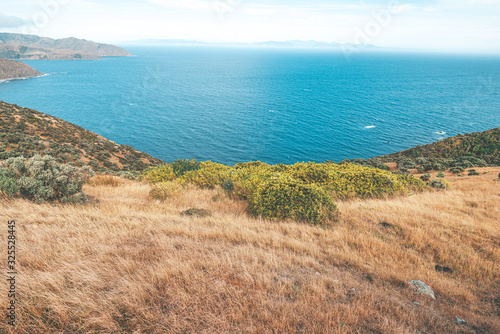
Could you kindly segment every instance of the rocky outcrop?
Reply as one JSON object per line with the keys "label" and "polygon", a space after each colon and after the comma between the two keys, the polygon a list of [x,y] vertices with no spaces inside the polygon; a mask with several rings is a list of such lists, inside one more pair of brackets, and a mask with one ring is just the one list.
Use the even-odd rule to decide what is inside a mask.
{"label": "rocky outcrop", "polygon": [[9,33],[0,33],[0,57],[14,59],[70,60],[77,59],[99,59],[105,56],[131,56],[131,54],[122,48],[113,45],[103,44],[81,39],[74,38],[54,39],[32,35],[17,34]]}
{"label": "rocky outcrop", "polygon": [[35,77],[42,75],[43,74],[34,69],[28,65],[18,61],[14,61],[0,58],[0,80],[17,79]]}

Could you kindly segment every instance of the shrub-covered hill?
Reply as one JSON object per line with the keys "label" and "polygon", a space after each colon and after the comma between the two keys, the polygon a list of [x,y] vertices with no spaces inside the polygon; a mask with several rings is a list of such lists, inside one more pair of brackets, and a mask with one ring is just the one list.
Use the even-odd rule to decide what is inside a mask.
{"label": "shrub-covered hill", "polygon": [[356,159],[348,161],[363,165],[370,165],[378,168],[389,169],[384,163],[396,163],[398,169],[403,170],[416,168],[420,166],[423,171],[432,170],[443,170],[454,167],[461,168],[495,166],[500,166],[500,128],[495,128],[488,131],[463,134],[448,138],[429,144],[412,148],[399,152],[383,156],[367,159]]}
{"label": "shrub-covered hill", "polygon": [[50,155],[54,157],[61,163],[71,163],[80,166],[88,165],[98,172],[141,171],[149,167],[160,165],[162,161],[147,154],[136,150],[130,146],[117,144],[99,135],[73,124],[52,116],[30,109],[0,101],[0,160],[21,156],[28,158],[37,155]]}
{"label": "shrub-covered hill", "polygon": [[399,157],[415,158],[420,157],[431,158],[456,159],[465,156],[470,156],[484,160],[491,165],[500,165],[500,128],[496,128],[487,131],[463,134],[441,140],[427,145],[419,146],[400,152],[391,154],[386,156],[387,157],[395,159]]}

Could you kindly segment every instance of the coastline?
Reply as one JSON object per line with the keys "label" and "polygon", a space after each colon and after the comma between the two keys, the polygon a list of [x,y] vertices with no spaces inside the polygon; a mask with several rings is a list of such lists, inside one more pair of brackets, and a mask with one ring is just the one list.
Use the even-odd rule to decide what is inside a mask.
{"label": "coastline", "polygon": [[38,78],[46,76],[47,76],[51,75],[47,73],[41,73],[40,75],[32,76],[22,77],[14,78],[10,78],[0,79],[0,83],[9,82],[15,80],[24,80]]}

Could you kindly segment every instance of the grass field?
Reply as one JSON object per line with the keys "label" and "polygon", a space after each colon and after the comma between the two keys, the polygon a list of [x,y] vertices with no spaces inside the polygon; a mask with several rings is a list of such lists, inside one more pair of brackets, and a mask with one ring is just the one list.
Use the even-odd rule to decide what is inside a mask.
{"label": "grass field", "polygon": [[[6,273],[7,219],[17,220],[17,325],[12,329],[5,320],[0,323],[1,333],[500,333],[500,182],[496,182],[500,168],[475,168],[483,175],[459,177],[447,175],[452,189],[384,199],[338,201],[342,217],[330,229],[291,222],[271,222],[247,215],[245,202],[231,200],[220,190],[203,190],[191,188],[164,202],[149,198],[150,185],[113,177],[97,177],[83,189],[101,202],[85,206],[36,204],[22,200],[0,199],[4,254],[0,266],[2,273]],[[418,293],[407,282],[411,280],[422,280],[434,290],[436,299]],[[208,217],[185,216],[180,213],[191,208],[208,209],[213,214]],[[0,308],[7,309],[7,282],[2,278],[0,286]],[[449,267],[453,272],[447,273],[435,271],[435,265]],[[467,321],[462,326],[454,323],[456,316]]]}

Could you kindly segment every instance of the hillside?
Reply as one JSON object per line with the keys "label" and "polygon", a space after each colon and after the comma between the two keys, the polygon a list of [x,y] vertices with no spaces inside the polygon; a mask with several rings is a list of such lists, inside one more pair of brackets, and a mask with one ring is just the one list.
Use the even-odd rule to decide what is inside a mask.
{"label": "hillside", "polygon": [[42,74],[28,65],[21,62],[4,59],[0,59],[0,80],[15,79],[27,78],[36,77],[42,75]]}
{"label": "hillside", "polygon": [[[19,199],[0,199],[0,220],[17,220],[18,255],[17,326],[12,329],[4,320],[0,324],[1,333],[348,333],[436,333],[487,334],[499,333],[500,290],[499,189],[493,178],[500,172],[500,168],[481,168],[481,176],[457,178],[449,191],[419,193],[409,197],[342,201],[338,203],[342,216],[330,229],[287,221],[271,221],[247,215],[245,202],[233,200],[218,190],[187,188],[165,201],[151,199],[151,185],[119,178],[95,177],[83,190],[101,201],[97,204],[83,206],[38,204]],[[411,280],[422,280],[435,292],[435,298],[419,293],[412,287]],[[201,217],[181,214],[191,208],[207,209],[212,215]],[[0,298],[0,307],[7,309],[7,298]],[[1,280],[0,291],[7,291],[7,281]],[[6,272],[6,261],[1,261],[0,270]],[[456,317],[466,320],[466,324],[456,324]]]}
{"label": "hillside", "polygon": [[455,167],[462,168],[493,166],[500,166],[500,128],[495,128],[488,131],[463,134],[448,138],[429,144],[408,149],[400,152],[368,159],[360,159],[346,160],[346,162],[351,162],[363,165],[373,166],[379,168],[389,168],[386,164],[394,163],[396,168],[403,171],[410,169],[415,169],[420,166],[422,171],[437,170],[444,170]]}
{"label": "hillside", "polygon": [[9,33],[0,33],[0,57],[13,59],[50,60],[96,59],[106,56],[130,56],[130,53],[119,47],[107,44],[103,44],[81,39],[72,38],[54,39],[32,35],[17,34]]}
{"label": "hillside", "polygon": [[500,165],[500,128],[495,128],[488,131],[463,134],[441,140],[427,145],[419,146],[403,151],[384,156],[382,158],[396,159],[401,157],[414,158],[420,157],[429,158],[452,159],[457,159],[464,156],[471,156],[485,161],[490,165]]}
{"label": "hillside", "polygon": [[119,145],[99,135],[60,119],[34,110],[17,106],[0,101],[0,159],[19,156],[30,157],[36,154],[49,155],[56,157],[59,162],[72,162],[79,166],[88,165],[97,171],[103,172],[108,171],[141,171],[147,167],[159,165],[163,161],[126,145]]}

